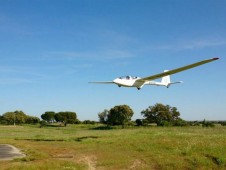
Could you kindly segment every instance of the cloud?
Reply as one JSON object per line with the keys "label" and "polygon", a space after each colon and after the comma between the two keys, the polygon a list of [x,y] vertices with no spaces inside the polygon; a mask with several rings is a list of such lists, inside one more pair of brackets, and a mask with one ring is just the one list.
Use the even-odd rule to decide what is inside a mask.
{"label": "cloud", "polygon": [[31,67],[13,66],[8,66],[10,67],[5,66],[1,66],[0,69],[0,84],[20,84],[35,83],[41,81],[39,80],[44,80],[49,78],[50,77],[46,74],[40,72],[36,69]]}
{"label": "cloud", "polygon": [[56,51],[48,52],[42,56],[44,57],[44,58],[48,60],[48,59],[53,60],[70,60],[83,59],[100,60],[112,60],[116,59],[129,58],[133,57],[133,54],[126,50],[120,50],[106,49],[108,50],[98,51],[81,52],[71,51]]}
{"label": "cloud", "polygon": [[8,85],[23,84],[34,83],[34,81],[30,79],[22,78],[0,78],[0,84],[3,85]]}
{"label": "cloud", "polygon": [[160,45],[152,46],[152,49],[161,50],[190,50],[206,48],[217,47],[221,46],[225,46],[226,44],[226,40],[195,40],[191,41],[187,40],[189,41],[183,41],[179,43],[170,43],[166,45]]}

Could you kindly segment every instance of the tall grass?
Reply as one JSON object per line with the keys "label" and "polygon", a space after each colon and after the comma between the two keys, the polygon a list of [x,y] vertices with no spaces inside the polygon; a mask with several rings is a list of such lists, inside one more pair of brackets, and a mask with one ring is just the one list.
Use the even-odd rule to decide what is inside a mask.
{"label": "tall grass", "polygon": [[35,169],[33,170],[42,169],[118,169],[226,169],[226,127],[205,128],[199,127],[153,127],[143,128],[145,127],[127,129],[93,130],[94,126],[69,125],[66,127],[46,127],[40,128],[37,126],[18,126],[14,127],[0,126],[0,144],[6,143],[11,144],[21,149],[26,154],[26,158],[17,159],[10,161],[1,161],[0,164],[1,169]]}

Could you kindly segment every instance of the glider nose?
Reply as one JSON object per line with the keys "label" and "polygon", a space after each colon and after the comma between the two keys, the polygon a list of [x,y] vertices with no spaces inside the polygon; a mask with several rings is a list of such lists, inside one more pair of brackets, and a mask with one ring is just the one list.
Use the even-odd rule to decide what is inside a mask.
{"label": "glider nose", "polygon": [[118,84],[118,80],[120,79],[117,78],[112,81],[116,84]]}

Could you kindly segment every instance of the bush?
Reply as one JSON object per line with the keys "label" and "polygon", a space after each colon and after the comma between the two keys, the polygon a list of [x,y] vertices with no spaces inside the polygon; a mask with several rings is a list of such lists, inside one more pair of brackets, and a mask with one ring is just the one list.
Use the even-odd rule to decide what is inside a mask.
{"label": "bush", "polygon": [[214,127],[215,125],[211,122],[209,122],[205,120],[202,122],[202,127]]}
{"label": "bush", "polygon": [[42,128],[42,127],[47,125],[48,123],[45,121],[43,120],[39,122],[40,124],[40,128]]}
{"label": "bush", "polygon": [[222,121],[220,122],[219,122],[222,126],[226,126],[226,121]]}
{"label": "bush", "polygon": [[83,124],[92,124],[93,125],[97,123],[95,121],[85,120],[84,119]]}
{"label": "bush", "polygon": [[188,123],[185,121],[181,119],[177,119],[179,120],[175,120],[173,123],[174,126],[188,126]]}
{"label": "bush", "polygon": [[136,119],[136,121],[135,121],[137,126],[142,126],[143,124],[142,120],[140,119]]}

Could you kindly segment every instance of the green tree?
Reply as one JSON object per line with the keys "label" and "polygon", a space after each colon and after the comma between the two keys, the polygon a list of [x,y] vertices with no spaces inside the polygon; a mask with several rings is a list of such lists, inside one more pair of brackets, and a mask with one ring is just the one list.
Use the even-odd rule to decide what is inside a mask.
{"label": "green tree", "polygon": [[132,109],[127,105],[120,105],[118,106],[113,107],[115,108],[111,108],[107,116],[107,124],[112,125],[120,125],[124,126],[124,125],[128,124],[132,117],[134,113]]}
{"label": "green tree", "polygon": [[209,121],[207,121],[204,119],[202,123],[202,127],[214,127],[215,126],[214,123],[213,123]]}
{"label": "green tree", "polygon": [[55,114],[55,120],[58,122],[63,122],[66,127],[67,123],[69,123],[73,124],[78,122],[77,120],[77,116],[75,112],[71,112],[68,111],[64,112],[60,112]]}
{"label": "green tree", "polygon": [[172,107],[168,105],[165,105],[158,103],[153,106],[149,106],[147,109],[142,111],[141,113],[144,117],[150,123],[157,123],[158,126],[166,126],[173,125],[174,122],[178,122],[177,121],[179,118],[180,114],[176,107]]}
{"label": "green tree", "polygon": [[22,111],[17,111],[13,112],[15,113],[15,122],[18,124],[24,124],[25,123],[28,116]]}
{"label": "green tree", "polygon": [[3,121],[7,124],[12,124],[12,126],[15,122],[15,113],[13,112],[7,112],[3,114],[2,117],[2,121]]}
{"label": "green tree", "polygon": [[92,124],[93,125],[97,123],[94,121],[89,120],[85,120],[81,123],[86,124]]}
{"label": "green tree", "polygon": [[99,113],[98,115],[99,119],[99,122],[105,124],[107,123],[107,116],[109,112],[106,108],[104,111]]}
{"label": "green tree", "polygon": [[6,124],[6,120],[5,122],[4,117],[0,115],[0,124]]}
{"label": "green tree", "polygon": [[22,111],[16,111],[14,112],[6,112],[6,113],[2,115],[2,121],[6,123],[7,124],[21,124],[25,123],[28,116]]}
{"label": "green tree", "polygon": [[142,120],[140,119],[136,119],[136,121],[135,121],[137,126],[142,126],[143,124]]}
{"label": "green tree", "polygon": [[31,116],[27,116],[26,123],[29,124],[35,124],[40,122],[40,119],[37,117]]}
{"label": "green tree", "polygon": [[41,115],[41,118],[49,123],[52,122],[56,121],[55,120],[55,112],[51,111],[49,111],[45,112],[45,113]]}

